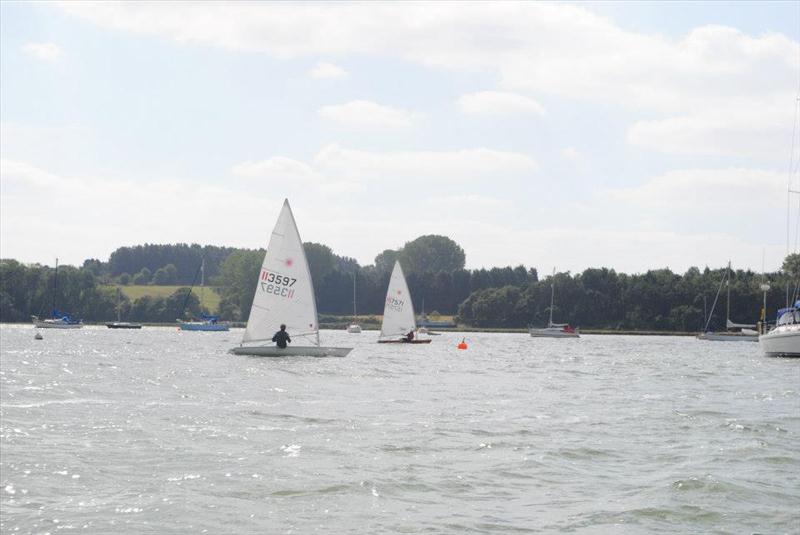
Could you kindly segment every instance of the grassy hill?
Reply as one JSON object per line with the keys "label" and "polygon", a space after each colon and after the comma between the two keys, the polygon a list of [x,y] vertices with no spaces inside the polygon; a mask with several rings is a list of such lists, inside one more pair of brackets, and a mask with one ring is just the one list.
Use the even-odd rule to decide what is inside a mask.
{"label": "grassy hill", "polygon": [[[168,297],[178,289],[184,287],[188,287],[185,285],[170,285],[166,286],[146,285],[131,285],[127,286],[120,286],[122,293],[132,301],[144,296],[159,297]],[[202,292],[202,300],[201,305],[213,313],[217,311],[220,303],[220,296],[213,288],[206,286]],[[191,292],[201,298],[201,292],[199,288],[194,288]]]}

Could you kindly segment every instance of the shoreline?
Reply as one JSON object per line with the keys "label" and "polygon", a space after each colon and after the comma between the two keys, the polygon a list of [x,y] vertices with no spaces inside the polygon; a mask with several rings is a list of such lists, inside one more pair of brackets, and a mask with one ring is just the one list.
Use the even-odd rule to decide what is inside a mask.
{"label": "shoreline", "polygon": [[[656,336],[697,336],[700,332],[664,331],[653,331],[586,329],[582,329],[578,332],[583,335],[605,335]],[[484,328],[459,325],[455,328],[428,329],[432,332],[441,333],[491,333],[528,334],[528,328]],[[321,323],[320,328],[326,330],[345,330],[349,322],[343,323]],[[162,323],[138,322],[144,327],[173,327],[177,329],[177,323]],[[380,331],[380,324],[362,324],[362,329],[366,331]],[[29,325],[34,328],[33,323],[9,322],[0,322],[3,325],[17,325],[22,326]],[[231,322],[231,328],[245,328],[247,323],[241,322]],[[106,326],[106,322],[91,323],[87,322],[84,326]]]}

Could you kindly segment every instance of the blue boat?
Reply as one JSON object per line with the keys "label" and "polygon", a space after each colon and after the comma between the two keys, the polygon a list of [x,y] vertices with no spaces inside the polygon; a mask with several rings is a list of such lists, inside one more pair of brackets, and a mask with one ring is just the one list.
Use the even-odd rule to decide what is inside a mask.
{"label": "blue boat", "polygon": [[[230,328],[230,323],[225,321],[219,321],[218,316],[201,313],[200,318],[187,321],[176,319],[180,330],[191,331],[228,331]],[[203,304],[204,280],[204,260],[203,258],[199,271],[201,277],[200,294],[200,303]],[[184,310],[194,284],[194,280],[192,286],[189,291],[184,302]]]}
{"label": "blue boat", "polygon": [[228,331],[230,328],[230,323],[225,321],[220,321],[217,316],[201,314],[201,319],[190,321],[177,320],[180,330],[191,331]]}

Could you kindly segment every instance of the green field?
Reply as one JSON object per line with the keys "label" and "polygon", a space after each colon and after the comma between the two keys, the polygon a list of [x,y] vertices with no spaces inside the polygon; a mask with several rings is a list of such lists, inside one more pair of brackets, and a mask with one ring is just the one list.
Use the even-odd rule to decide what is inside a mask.
{"label": "green field", "polygon": [[[120,286],[122,293],[132,301],[144,296],[157,297],[162,297],[166,298],[173,294],[178,288],[188,287],[185,285],[171,285],[167,286],[145,285],[130,285],[128,286]],[[203,297],[201,304],[205,308],[212,313],[217,312],[221,297],[212,287],[205,287],[202,292]],[[201,294],[200,288],[194,288],[191,292],[200,298]]]}

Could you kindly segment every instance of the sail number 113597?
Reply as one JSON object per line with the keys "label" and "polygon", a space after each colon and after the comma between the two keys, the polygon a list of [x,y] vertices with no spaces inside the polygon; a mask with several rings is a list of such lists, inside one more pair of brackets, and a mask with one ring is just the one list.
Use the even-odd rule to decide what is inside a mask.
{"label": "sail number 113597", "polygon": [[291,298],[294,294],[294,290],[290,288],[296,283],[297,279],[282,275],[266,270],[262,270],[260,277],[260,283],[261,289],[267,293],[283,297]]}

